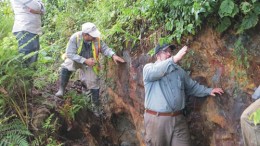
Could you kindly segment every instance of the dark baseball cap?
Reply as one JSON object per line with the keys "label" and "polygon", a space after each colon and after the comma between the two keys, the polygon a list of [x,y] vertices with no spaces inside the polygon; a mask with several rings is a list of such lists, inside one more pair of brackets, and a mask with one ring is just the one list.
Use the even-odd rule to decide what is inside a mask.
{"label": "dark baseball cap", "polygon": [[170,48],[172,50],[176,49],[176,46],[175,45],[165,44],[161,44],[163,45],[158,44],[154,49],[155,54],[153,55],[156,55],[159,51],[166,50],[168,48]]}

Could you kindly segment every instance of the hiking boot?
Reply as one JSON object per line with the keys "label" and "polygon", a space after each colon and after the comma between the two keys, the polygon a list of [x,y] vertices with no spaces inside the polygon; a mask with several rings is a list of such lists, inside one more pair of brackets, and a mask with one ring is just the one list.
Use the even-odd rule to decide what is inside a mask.
{"label": "hiking boot", "polygon": [[62,68],[61,72],[60,83],[59,89],[57,93],[56,92],[55,96],[60,97],[62,97],[64,95],[65,91],[65,89],[69,80],[70,76],[72,72],[65,68]]}

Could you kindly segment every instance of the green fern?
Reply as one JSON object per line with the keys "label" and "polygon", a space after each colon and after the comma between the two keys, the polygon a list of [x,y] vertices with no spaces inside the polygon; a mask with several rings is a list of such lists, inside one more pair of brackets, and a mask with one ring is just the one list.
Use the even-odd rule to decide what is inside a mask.
{"label": "green fern", "polygon": [[29,144],[32,146],[40,146],[44,145],[49,146],[62,146],[63,144],[56,140],[55,135],[56,130],[59,129],[59,125],[60,126],[58,122],[58,118],[56,116],[56,119],[54,114],[51,114],[45,121],[42,126],[43,129],[40,134],[36,136],[34,134],[34,140]]}
{"label": "green fern", "polygon": [[28,129],[27,129],[25,125],[23,125],[21,121],[16,119],[9,123],[5,123],[0,125],[0,145],[3,146],[17,145],[18,146],[29,146],[27,139],[28,136],[32,136],[32,135]]}

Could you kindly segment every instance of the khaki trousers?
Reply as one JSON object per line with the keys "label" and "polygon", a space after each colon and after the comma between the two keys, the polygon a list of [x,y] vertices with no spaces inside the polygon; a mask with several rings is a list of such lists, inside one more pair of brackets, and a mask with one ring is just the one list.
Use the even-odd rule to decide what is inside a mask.
{"label": "khaki trousers", "polygon": [[179,115],[174,117],[168,116],[160,116],[152,115],[148,113],[145,113],[144,116],[145,136],[145,140],[146,146],[190,146],[190,136],[186,120],[184,116],[183,115]]}
{"label": "khaki trousers", "polygon": [[68,69],[70,71],[77,71],[75,70],[80,69],[79,72],[79,78],[82,82],[83,83],[87,86],[88,89],[99,89],[99,78],[95,73],[92,68],[93,67],[87,67],[86,65],[78,63],[68,58],[67,58],[64,63],[62,63],[61,67]]}
{"label": "khaki trousers", "polygon": [[260,99],[258,99],[248,107],[245,109],[240,118],[241,125],[242,135],[244,142],[245,146],[260,146],[260,125],[257,125],[255,126],[252,120],[249,120],[250,115],[258,109],[260,108]]}

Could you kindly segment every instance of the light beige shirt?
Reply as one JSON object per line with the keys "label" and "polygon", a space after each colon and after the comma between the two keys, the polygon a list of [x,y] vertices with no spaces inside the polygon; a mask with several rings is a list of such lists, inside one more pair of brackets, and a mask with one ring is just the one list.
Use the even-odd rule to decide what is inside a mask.
{"label": "light beige shirt", "polygon": [[11,0],[12,7],[15,15],[15,19],[12,32],[27,31],[34,34],[40,34],[41,32],[41,15],[32,13],[29,10],[29,8],[37,11],[41,11],[43,12],[45,11],[43,3],[39,0]]}

